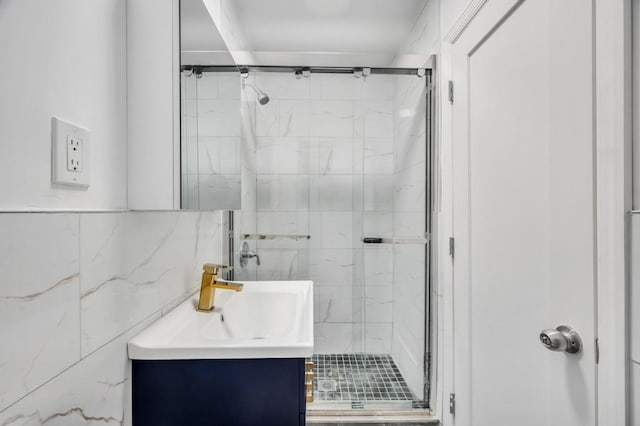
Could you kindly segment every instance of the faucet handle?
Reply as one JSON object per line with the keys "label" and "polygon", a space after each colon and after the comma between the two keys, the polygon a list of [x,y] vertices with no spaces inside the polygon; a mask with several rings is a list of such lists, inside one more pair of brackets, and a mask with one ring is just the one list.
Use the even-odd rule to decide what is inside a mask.
{"label": "faucet handle", "polygon": [[220,265],[211,263],[207,263],[203,265],[203,271],[204,271],[211,274],[217,275],[219,270],[230,270],[234,268],[232,266]]}

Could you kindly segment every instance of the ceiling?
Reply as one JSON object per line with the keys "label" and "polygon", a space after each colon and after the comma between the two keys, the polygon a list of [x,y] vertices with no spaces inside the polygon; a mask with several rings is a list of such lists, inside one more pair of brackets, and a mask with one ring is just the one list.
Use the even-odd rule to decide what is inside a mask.
{"label": "ceiling", "polygon": [[[428,0],[235,0],[226,2],[232,6],[246,45],[241,50],[262,53],[258,56],[263,59],[268,57],[267,52],[273,52],[274,58],[279,54],[296,53],[298,58],[308,58],[317,53],[318,57],[337,54],[360,58],[381,58],[387,62],[398,53],[406,42]],[[202,0],[181,0],[181,48],[184,56],[186,51],[203,51],[224,49],[224,43],[205,7]],[[279,62],[285,57],[279,56]]]}

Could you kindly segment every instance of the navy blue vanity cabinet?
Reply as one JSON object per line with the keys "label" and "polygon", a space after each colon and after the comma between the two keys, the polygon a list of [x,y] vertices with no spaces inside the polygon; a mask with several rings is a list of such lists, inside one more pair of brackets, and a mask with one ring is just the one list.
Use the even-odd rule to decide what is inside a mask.
{"label": "navy blue vanity cabinet", "polygon": [[133,426],[304,426],[306,409],[305,390],[305,358],[293,359],[226,359],[204,360],[132,360],[132,400]]}

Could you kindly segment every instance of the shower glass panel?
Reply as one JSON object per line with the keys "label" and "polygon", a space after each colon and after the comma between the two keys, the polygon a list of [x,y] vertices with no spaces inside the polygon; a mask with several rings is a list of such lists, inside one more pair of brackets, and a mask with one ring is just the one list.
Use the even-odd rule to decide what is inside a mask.
{"label": "shower glass panel", "polygon": [[[356,78],[350,73],[313,73],[308,77],[296,78],[292,72],[251,72],[245,77],[231,67],[223,71],[203,71],[201,77],[184,71],[182,84],[183,138],[183,206],[204,209],[224,204],[236,210],[234,220],[235,280],[314,280],[315,377],[313,410],[373,409],[387,410],[423,408],[427,399],[428,355],[428,272],[429,196],[430,74],[420,78],[413,74],[373,74],[365,78]],[[247,257],[242,260],[240,250],[245,245]]]}
{"label": "shower glass panel", "polygon": [[[427,232],[427,78],[414,75],[373,74],[365,78],[356,78],[350,73],[313,73],[308,77],[296,78],[293,72],[250,71],[240,89],[242,210],[236,213],[235,246],[239,249],[246,240],[249,249],[260,256],[260,267],[254,257],[235,271],[235,280],[286,280],[309,279],[314,281],[315,363],[314,402],[308,407],[312,410],[372,409],[383,410],[422,408],[425,400],[426,300],[428,256],[425,236]],[[262,104],[257,100],[268,94],[269,102]],[[365,237],[374,238],[375,243],[362,243]]]}

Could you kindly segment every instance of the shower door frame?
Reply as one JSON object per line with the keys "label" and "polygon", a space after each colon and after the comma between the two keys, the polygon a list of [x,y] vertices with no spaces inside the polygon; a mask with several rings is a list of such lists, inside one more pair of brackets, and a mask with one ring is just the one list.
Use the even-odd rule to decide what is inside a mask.
{"label": "shower door frame", "polygon": [[[435,354],[437,353],[434,329],[436,316],[436,298],[432,298],[434,279],[434,243],[437,239],[434,233],[433,209],[435,204],[434,197],[436,193],[433,187],[435,179],[437,151],[435,142],[437,129],[436,122],[437,116],[436,69],[436,58],[434,54],[428,61],[424,69],[426,105],[425,138],[426,150],[425,201],[425,250],[424,271],[425,281],[424,320],[423,381],[422,398],[423,408],[433,413],[435,399],[436,373],[433,367],[436,363]],[[200,72],[249,72],[253,71],[282,73],[308,70],[312,73],[325,74],[348,74],[361,67],[337,67],[271,66],[200,65],[180,65],[180,71],[196,70]],[[311,413],[319,413],[325,415],[337,412],[344,413],[363,413],[372,412],[399,415],[404,414],[414,414],[420,410],[381,410],[377,408],[368,408],[366,403],[363,410],[311,410]],[[370,67],[371,75],[417,75],[419,68],[382,68]],[[233,211],[229,211],[226,220],[228,226],[230,227],[226,244],[229,264],[233,264],[235,253],[234,246]]]}

